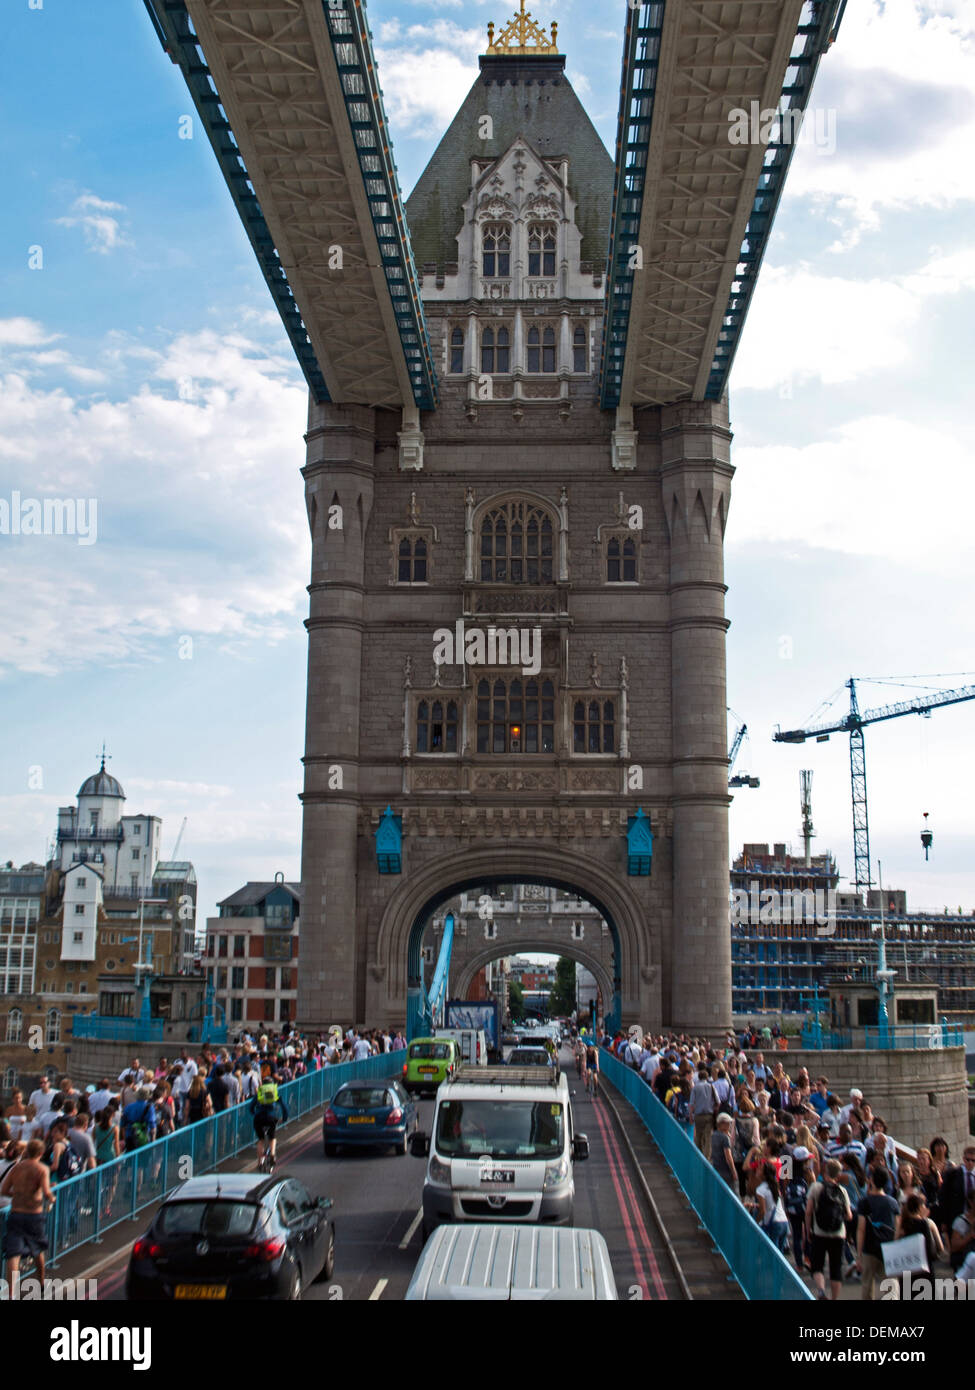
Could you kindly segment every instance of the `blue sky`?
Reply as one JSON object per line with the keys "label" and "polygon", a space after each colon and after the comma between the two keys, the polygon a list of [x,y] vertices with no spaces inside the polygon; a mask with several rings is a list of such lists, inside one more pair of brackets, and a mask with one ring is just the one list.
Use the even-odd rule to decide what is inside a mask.
{"label": "blue sky", "polygon": [[[204,911],[246,879],[298,873],[308,551],[302,496],[304,385],[205,138],[178,139],[180,118],[192,110],[181,76],[162,53],[140,0],[45,0],[41,11],[11,0],[0,11],[0,145],[6,177],[0,231],[0,492],[98,498],[98,544],[83,548],[71,537],[0,537],[0,859],[43,859],[59,805],[70,802],[106,738],[131,811],[163,814],[166,852],[188,816],[181,852],[197,864]],[[945,673],[948,686],[975,668],[971,606],[972,434],[970,372],[975,263],[971,217],[975,192],[975,2],[851,0],[838,43],[822,65],[814,103],[837,121],[834,153],[800,145],[731,383],[736,473],[728,535],[729,701],[752,731],[739,762],[763,781],[732,805],[731,840],[798,840],[798,768],[812,766],[816,849],[832,848],[845,875],[852,871],[847,745],[841,738],[800,750],[771,744],[772,725],[798,726],[850,675]],[[870,729],[867,736],[872,842],[885,874],[916,906],[975,908],[971,794],[975,703]],[[475,77],[488,19],[505,22],[509,3],[373,1],[369,9],[403,192],[408,193]],[[615,137],[624,4],[534,1],[536,17],[557,20],[570,78],[610,150]],[[917,835],[927,809],[937,838],[926,866]],[[906,696],[881,685],[863,687],[865,706]],[[30,247],[41,247],[43,268],[29,269]],[[39,768],[43,786],[28,790],[29,769]]]}

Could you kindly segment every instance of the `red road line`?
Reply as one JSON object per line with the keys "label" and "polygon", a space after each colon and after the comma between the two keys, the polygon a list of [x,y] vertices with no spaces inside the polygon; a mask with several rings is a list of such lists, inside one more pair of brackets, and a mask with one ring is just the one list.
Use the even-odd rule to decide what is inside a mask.
{"label": "red road line", "polygon": [[[594,1103],[594,1108],[607,1153],[612,1178],[635,1268],[642,1281],[645,1292],[650,1296],[650,1285],[645,1275],[643,1259],[637,1239],[638,1234],[642,1239],[657,1299],[666,1300],[668,1296],[662,1279],[652,1243],[626,1169],[619,1143],[608,1120],[603,1117],[600,1106]],[[629,1201],[624,1200],[624,1191]]]}

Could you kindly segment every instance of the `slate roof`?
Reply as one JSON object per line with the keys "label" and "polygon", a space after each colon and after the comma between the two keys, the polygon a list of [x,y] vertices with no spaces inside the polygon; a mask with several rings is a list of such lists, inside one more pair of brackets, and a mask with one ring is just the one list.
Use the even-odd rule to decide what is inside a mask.
{"label": "slate roof", "polygon": [[[564,58],[481,58],[481,72],[405,204],[417,269],[433,263],[440,267],[457,261],[456,237],[463,225],[463,205],[470,191],[470,158],[500,158],[520,135],[524,137],[545,159],[569,159],[569,190],[577,205],[577,224],[582,236],[581,259],[604,268],[608,257],[611,211],[614,187],[614,162],[564,74]],[[493,119],[493,140],[481,140],[478,131],[484,114]]]}

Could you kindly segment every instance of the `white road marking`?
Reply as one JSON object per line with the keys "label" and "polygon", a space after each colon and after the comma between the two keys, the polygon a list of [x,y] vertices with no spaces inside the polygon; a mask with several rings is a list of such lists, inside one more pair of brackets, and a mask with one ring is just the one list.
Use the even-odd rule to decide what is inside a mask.
{"label": "white road marking", "polygon": [[416,1214],[398,1247],[402,1251],[406,1250],[421,1221],[423,1216],[422,1207]]}
{"label": "white road marking", "polygon": [[388,1278],[381,1278],[369,1296],[369,1301],[376,1301],[380,1299],[388,1283]]}

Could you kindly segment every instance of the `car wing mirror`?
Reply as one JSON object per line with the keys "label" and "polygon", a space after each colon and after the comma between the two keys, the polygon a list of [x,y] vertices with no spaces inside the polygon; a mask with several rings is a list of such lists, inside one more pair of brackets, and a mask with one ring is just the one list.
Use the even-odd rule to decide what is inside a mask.
{"label": "car wing mirror", "polygon": [[415,1157],[427,1157],[429,1150],[429,1140],[427,1135],[423,1131],[416,1130],[410,1140],[410,1148],[411,1154]]}
{"label": "car wing mirror", "polygon": [[573,1141],[573,1158],[578,1161],[584,1161],[588,1159],[590,1155],[590,1145],[587,1135],[581,1134],[576,1136]]}

